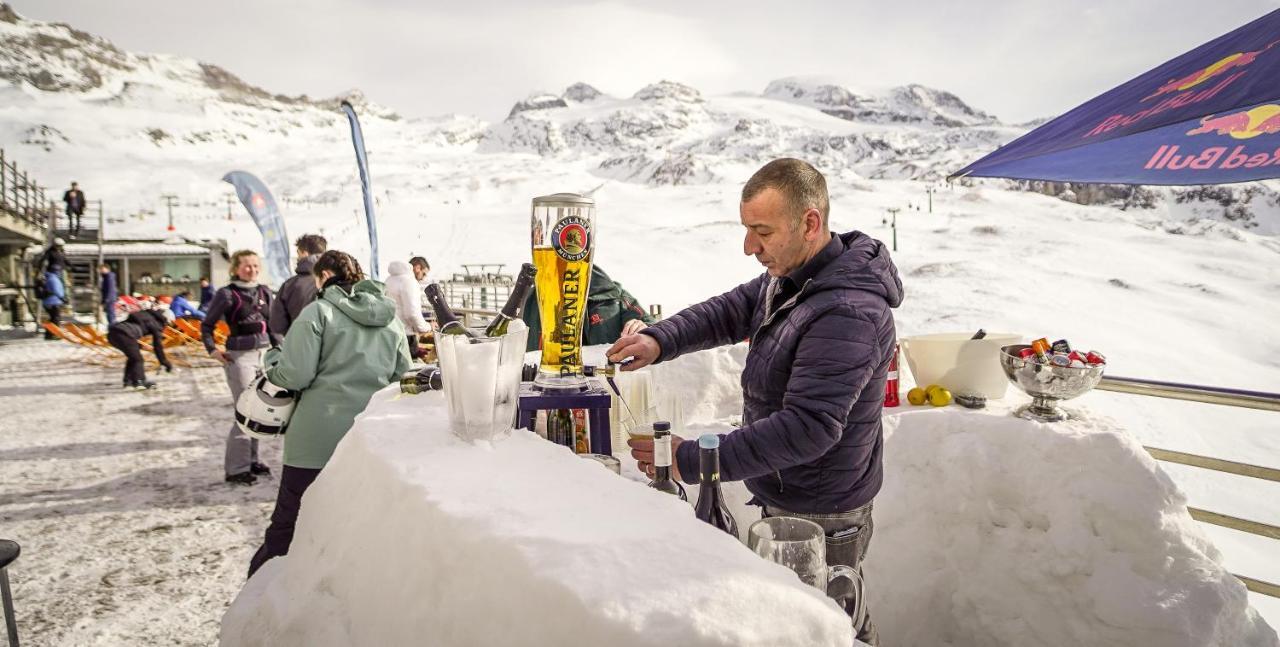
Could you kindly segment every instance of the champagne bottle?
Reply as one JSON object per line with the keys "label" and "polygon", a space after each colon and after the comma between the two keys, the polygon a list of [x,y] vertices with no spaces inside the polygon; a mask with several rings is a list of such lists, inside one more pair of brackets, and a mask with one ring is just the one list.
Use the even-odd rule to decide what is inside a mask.
{"label": "champagne bottle", "polygon": [[729,511],[720,486],[719,461],[719,452],[720,438],[714,434],[705,434],[699,438],[700,460],[700,483],[699,494],[695,509],[695,517],[737,538],[738,532],[736,522]]}
{"label": "champagne bottle", "polygon": [[439,334],[465,335],[473,338],[477,336],[461,323],[448,304],[438,283],[431,283],[424,290],[428,300],[434,312]]}
{"label": "champagne bottle", "polygon": [[429,365],[421,369],[405,373],[400,380],[400,388],[402,394],[416,394],[428,391],[437,391],[442,389],[442,373],[438,367]]}
{"label": "champagne bottle", "polygon": [[523,264],[507,301],[497,316],[490,322],[484,333],[486,337],[500,337],[506,334],[510,321],[520,317],[521,310],[534,284],[536,269],[534,265],[530,263]]}
{"label": "champagne bottle", "polygon": [[654,489],[677,496],[683,501],[687,501],[686,493],[682,485],[671,478],[672,453],[670,427],[670,423],[663,421],[653,422],[654,438],[654,460],[655,474],[648,486]]}

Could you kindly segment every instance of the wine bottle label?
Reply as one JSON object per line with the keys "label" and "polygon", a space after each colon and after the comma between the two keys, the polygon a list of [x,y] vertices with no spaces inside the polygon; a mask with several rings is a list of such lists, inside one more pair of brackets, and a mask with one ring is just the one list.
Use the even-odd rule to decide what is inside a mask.
{"label": "wine bottle label", "polygon": [[669,467],[672,463],[671,448],[669,438],[664,442],[655,442],[654,447],[654,465],[657,467]]}

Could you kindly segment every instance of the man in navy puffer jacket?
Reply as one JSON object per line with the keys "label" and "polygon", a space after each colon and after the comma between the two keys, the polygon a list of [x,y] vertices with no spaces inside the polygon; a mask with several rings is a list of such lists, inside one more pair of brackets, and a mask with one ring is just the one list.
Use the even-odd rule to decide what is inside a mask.
{"label": "man in navy puffer jacket", "polygon": [[[880,419],[888,364],[897,339],[892,312],[903,300],[902,283],[884,245],[860,232],[831,235],[828,226],[828,199],[824,177],[808,163],[793,159],[778,159],[762,167],[744,186],[739,214],[746,231],[743,251],[765,266],[766,274],[618,341],[607,353],[614,362],[632,356],[631,370],[696,351],[749,339],[750,347],[741,381],[744,399],[743,427],[723,436],[720,449],[721,475],[724,480],[743,480],[766,516],[796,516],[815,521],[827,531],[827,562],[858,567],[871,539],[871,504],[882,483],[882,432]],[[689,484],[698,480],[698,446],[673,437],[674,471]],[[641,470],[652,471],[652,441],[630,441]],[[875,645],[875,631],[868,619],[858,638]]]}

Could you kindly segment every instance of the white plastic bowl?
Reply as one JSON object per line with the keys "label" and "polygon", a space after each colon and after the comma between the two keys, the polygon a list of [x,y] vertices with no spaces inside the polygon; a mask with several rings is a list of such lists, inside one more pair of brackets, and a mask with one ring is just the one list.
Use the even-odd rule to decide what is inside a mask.
{"label": "white plastic bowl", "polygon": [[1007,333],[987,333],[982,340],[972,340],[972,332],[919,335],[901,338],[900,347],[917,385],[923,388],[931,384],[939,384],[956,395],[969,394],[981,395],[989,399],[997,399],[1006,395],[1008,380],[1001,366],[999,356],[1001,347],[1022,342],[1022,335]]}

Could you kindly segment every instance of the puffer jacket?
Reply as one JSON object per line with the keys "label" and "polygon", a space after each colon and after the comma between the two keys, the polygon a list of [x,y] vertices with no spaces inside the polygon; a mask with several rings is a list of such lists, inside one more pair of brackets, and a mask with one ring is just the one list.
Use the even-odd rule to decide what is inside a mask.
{"label": "puffer jacket", "polygon": [[[744,400],[743,427],[723,436],[720,453],[722,479],[745,481],[756,502],[800,513],[821,514],[849,511],[873,500],[882,483],[882,441],[881,414],[887,368],[897,337],[891,310],[903,301],[902,283],[884,245],[858,231],[837,236],[838,255],[820,269],[792,296],[766,316],[765,305],[771,278],[766,274],[723,294],[684,310],[642,331],[656,339],[661,347],[660,362],[698,350],[750,339],[750,347],[741,379]],[[693,483],[698,479],[698,443],[688,442],[679,445],[675,458],[682,478]]]}
{"label": "puffer jacket", "polygon": [[311,271],[321,255],[312,254],[299,259],[295,266],[296,274],[284,281],[271,305],[268,325],[271,331],[282,338],[305,307],[315,300],[318,291]]}
{"label": "puffer jacket", "polygon": [[225,343],[226,351],[251,350],[279,345],[280,336],[269,331],[268,320],[273,294],[264,284],[244,284],[238,281],[234,281],[216,292],[211,302],[204,309],[206,315],[201,324],[202,342],[207,352],[213,354],[215,347],[214,331],[219,321],[225,319],[229,328],[229,335]]}
{"label": "puffer jacket", "polygon": [[277,386],[301,392],[285,437],[283,463],[290,466],[317,469],[325,465],[339,442],[375,392],[396,380],[411,367],[405,331],[395,316],[395,305],[385,296],[383,284],[365,279],[347,289],[340,285],[330,285],[324,288],[316,301],[304,308],[286,336],[281,348],[269,351],[264,359],[268,379]]}
{"label": "puffer jacket", "polygon": [[388,265],[388,277],[385,284],[386,294],[395,304],[396,316],[408,333],[424,333],[431,330],[423,315],[422,310],[423,289],[412,274],[412,267],[408,262],[394,261]]}

